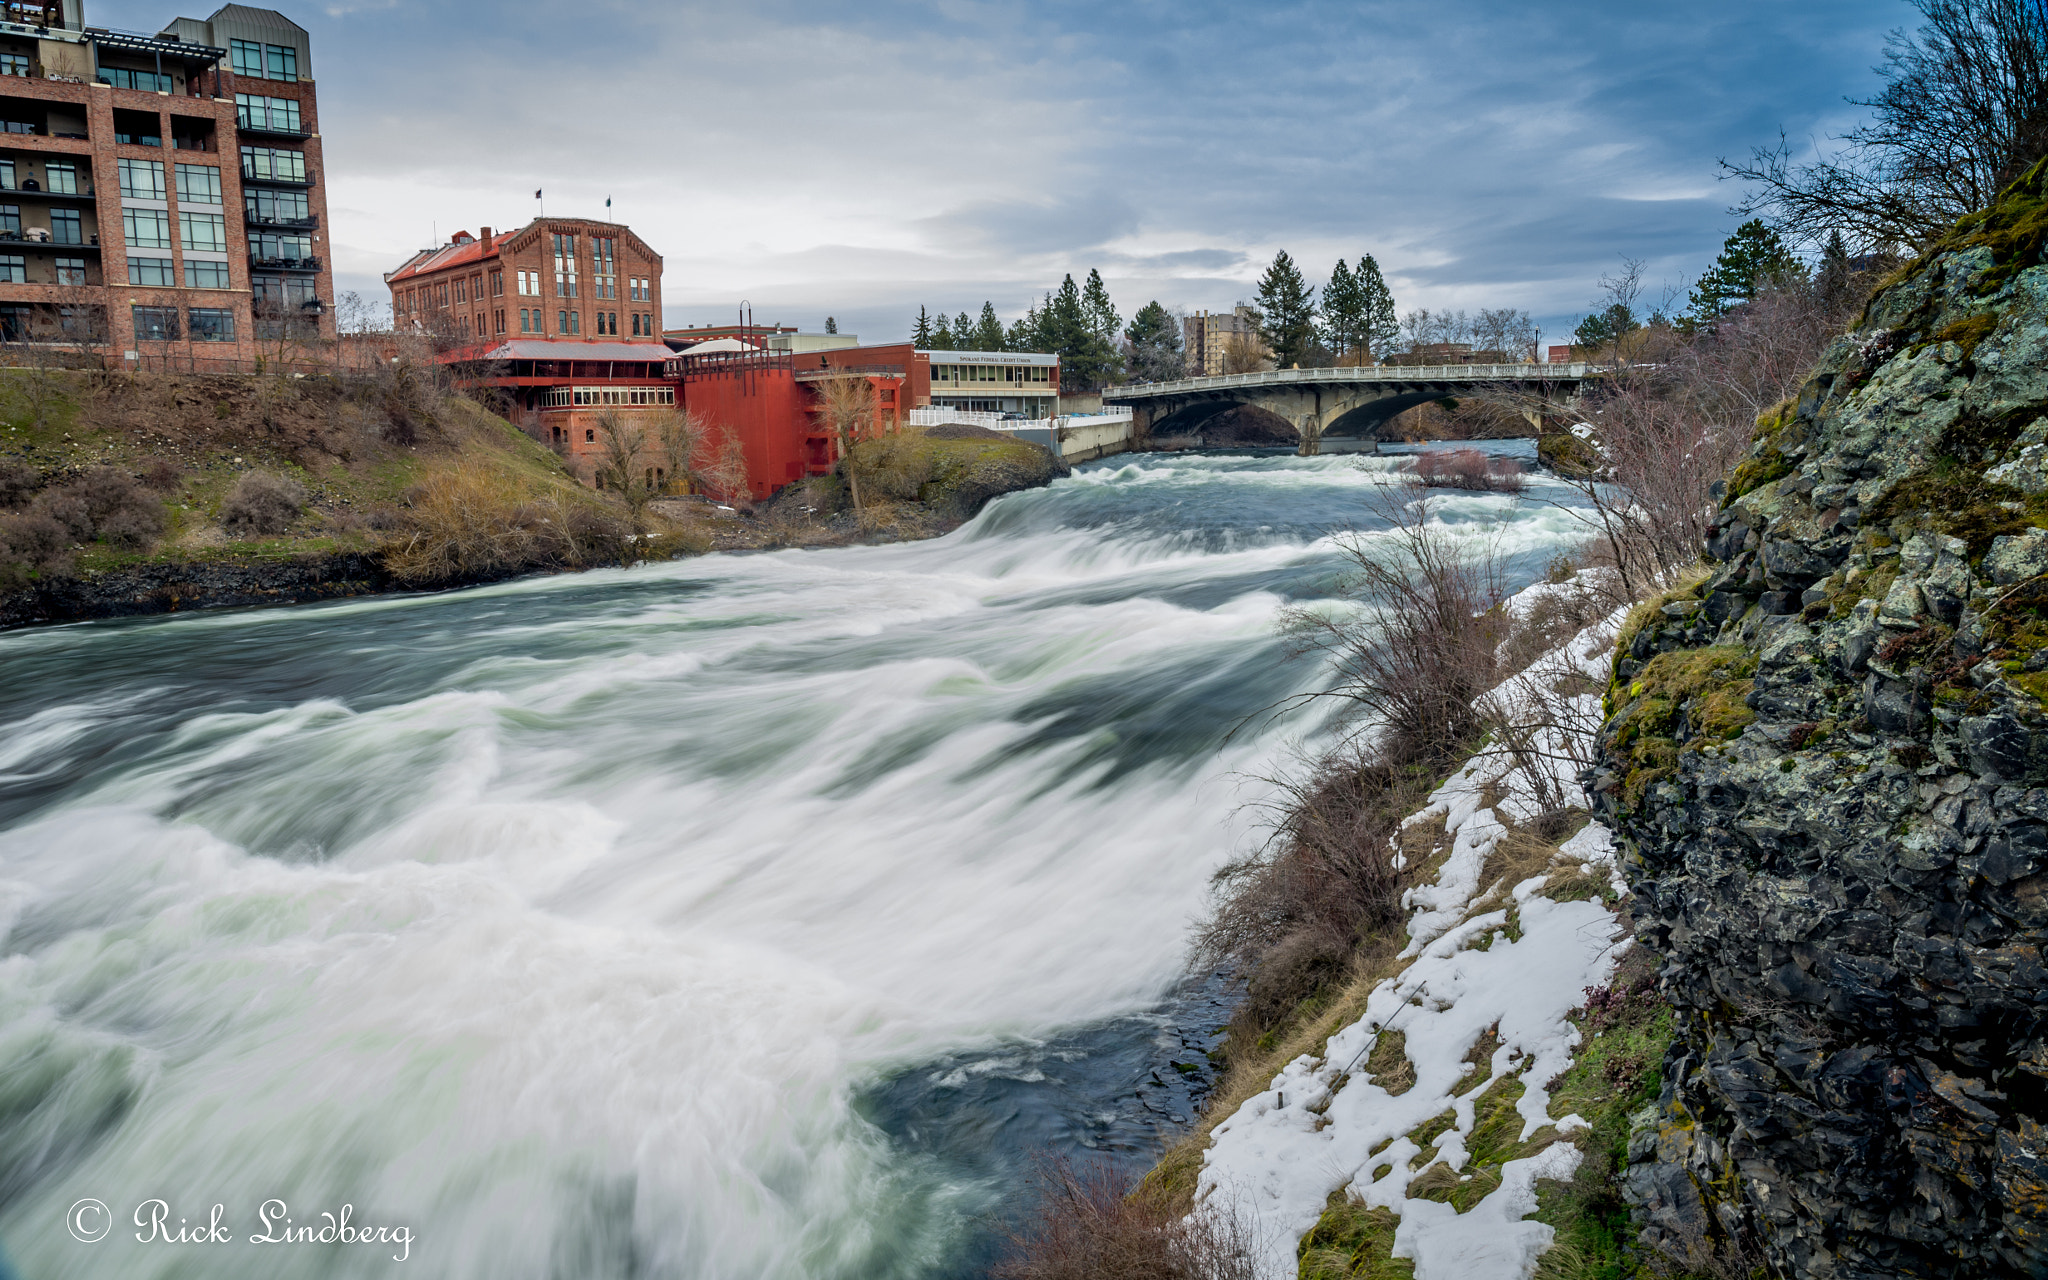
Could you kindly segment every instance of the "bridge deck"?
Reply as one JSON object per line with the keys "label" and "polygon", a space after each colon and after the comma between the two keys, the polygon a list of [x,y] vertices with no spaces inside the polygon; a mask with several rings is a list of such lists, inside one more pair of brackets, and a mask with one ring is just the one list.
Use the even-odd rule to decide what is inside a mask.
{"label": "bridge deck", "polygon": [[1105,401],[1192,394],[1248,387],[1295,385],[1398,385],[1420,383],[1581,382],[1600,375],[1601,367],[1591,363],[1557,363],[1474,364],[1423,366],[1377,366],[1276,370],[1107,387],[1102,394]]}

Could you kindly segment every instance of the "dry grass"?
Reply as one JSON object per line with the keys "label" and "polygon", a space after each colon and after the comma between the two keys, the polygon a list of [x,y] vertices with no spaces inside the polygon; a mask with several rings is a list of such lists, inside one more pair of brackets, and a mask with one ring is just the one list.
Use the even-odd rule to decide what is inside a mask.
{"label": "dry grass", "polygon": [[1246,1216],[1212,1210],[1193,1220],[1151,1197],[1128,1195],[1124,1183],[1102,1168],[1078,1168],[1066,1158],[1054,1157],[1041,1162],[1036,1180],[1040,1198],[1034,1213],[1010,1237],[1009,1255],[992,1270],[997,1280],[1256,1280],[1255,1248]]}
{"label": "dry grass", "polygon": [[1385,1029],[1376,1034],[1373,1048],[1364,1065],[1374,1084],[1390,1095],[1397,1096],[1404,1093],[1414,1085],[1416,1077],[1413,1063],[1407,1055],[1405,1033],[1399,1030]]}
{"label": "dry grass", "polygon": [[566,482],[553,486],[535,486],[524,478],[480,462],[464,460],[430,473],[411,497],[401,529],[384,550],[387,567],[403,581],[420,584],[456,581],[519,569],[615,562],[630,555],[626,524],[618,515],[596,503]]}

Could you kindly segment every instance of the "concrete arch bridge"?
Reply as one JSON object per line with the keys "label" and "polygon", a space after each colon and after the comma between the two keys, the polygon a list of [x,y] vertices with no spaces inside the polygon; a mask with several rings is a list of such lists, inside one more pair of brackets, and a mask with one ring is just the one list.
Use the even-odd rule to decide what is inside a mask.
{"label": "concrete arch bridge", "polygon": [[[1211,419],[1238,406],[1255,406],[1283,417],[1300,432],[1303,454],[1319,453],[1322,439],[1376,440],[1379,427],[1405,409],[1449,397],[1469,396],[1485,390],[1515,394],[1524,404],[1548,403],[1561,413],[1572,405],[1584,385],[1603,371],[1591,363],[1424,365],[1276,370],[1107,387],[1101,395],[1105,404],[1131,407],[1136,435],[1194,435]],[[1533,407],[1524,410],[1535,434],[1539,411]]]}

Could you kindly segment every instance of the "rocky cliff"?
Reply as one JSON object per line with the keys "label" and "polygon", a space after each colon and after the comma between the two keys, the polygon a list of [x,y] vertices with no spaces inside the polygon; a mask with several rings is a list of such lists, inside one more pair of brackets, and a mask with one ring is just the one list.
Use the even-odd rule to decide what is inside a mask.
{"label": "rocky cliff", "polygon": [[2048,338],[2048,194],[2040,167],[1880,289],[1855,331],[1832,346],[1797,399],[1764,417],[1751,455],[1733,474],[1709,551],[1712,575],[1654,604],[1619,652],[1593,788],[1601,817],[1630,844],[1639,938],[1662,956],[1660,983],[1679,1021],[1658,1108],[1637,1118],[1626,1182],[1650,1243],[1693,1256],[1729,1237],[1760,1247],[1774,1272],[1813,1277],[2048,1276],[2048,970],[2040,950],[2048,927]]}

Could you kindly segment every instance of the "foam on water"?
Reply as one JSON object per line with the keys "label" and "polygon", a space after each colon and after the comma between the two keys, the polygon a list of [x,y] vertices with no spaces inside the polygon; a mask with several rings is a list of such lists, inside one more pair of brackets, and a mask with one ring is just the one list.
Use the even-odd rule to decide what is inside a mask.
{"label": "foam on water", "polygon": [[[126,1216],[153,1195],[196,1222],[218,1200],[241,1238],[274,1196],[302,1223],[351,1203],[357,1223],[410,1225],[414,1268],[435,1276],[912,1276],[944,1273],[989,1206],[989,1189],[894,1141],[862,1114],[862,1094],[932,1062],[931,1105],[998,1105],[968,1082],[1043,1080],[1031,1052],[957,1059],[1147,1009],[1172,985],[1211,870],[1247,844],[1257,776],[1317,725],[1301,718],[1232,729],[1318,676],[1284,657],[1276,612],[1327,591],[1341,571],[1332,533],[1369,520],[1360,501],[1391,459],[1175,456],[1109,462],[997,504],[950,538],[903,546],[722,557],[508,583],[459,593],[28,632],[1,637],[0,757],[0,1240],[26,1276],[383,1275],[385,1253],[314,1245],[142,1246]],[[1440,518],[1539,561],[1572,532],[1565,512],[1462,494]],[[115,1207],[117,1231],[90,1247],[65,1232],[65,1207],[88,1195]]]}

